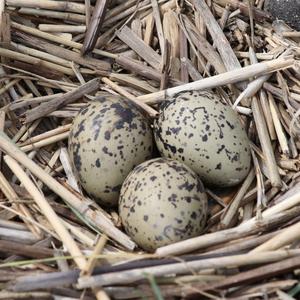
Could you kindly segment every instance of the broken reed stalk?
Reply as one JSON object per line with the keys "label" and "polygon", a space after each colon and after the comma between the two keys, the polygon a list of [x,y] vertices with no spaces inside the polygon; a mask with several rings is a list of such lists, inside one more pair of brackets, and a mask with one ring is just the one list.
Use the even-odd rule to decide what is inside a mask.
{"label": "broken reed stalk", "polygon": [[39,24],[38,29],[39,27],[39,30],[47,32],[61,32],[78,33],[82,33],[86,31],[86,26],[74,25],[63,25],[45,24]]}
{"label": "broken reed stalk", "polygon": [[150,274],[156,276],[164,276],[172,274],[188,274],[192,272],[196,272],[202,270],[224,268],[234,265],[235,266],[246,266],[274,262],[284,259],[294,257],[300,255],[300,250],[280,251],[273,251],[250,254],[233,255],[233,256],[205,259],[197,261],[178,263],[132,270],[115,273],[91,276],[88,278],[79,278],[77,287],[84,288],[96,286],[100,286],[124,284],[129,284],[146,278],[146,274]]}
{"label": "broken reed stalk", "polygon": [[160,16],[160,11],[158,5],[157,0],[151,0],[151,3],[153,11],[152,14],[155,22],[157,34],[159,42],[161,53],[162,57],[164,55],[165,49],[165,40],[163,31],[162,24]]}
{"label": "broken reed stalk", "polygon": [[[299,54],[296,38],[299,34],[277,24],[260,23],[264,20],[269,21],[267,12],[261,10],[263,0],[256,1],[254,5],[236,0],[216,0],[212,1],[196,0],[182,2],[179,12],[177,0],[107,1],[76,0],[70,1],[0,0],[0,12],[4,12],[4,3],[10,3],[5,7],[6,13],[2,15],[0,41],[5,55],[1,64],[11,71],[0,75],[0,93],[3,106],[0,113],[0,128],[26,151],[34,149],[27,157],[31,159],[34,183],[41,191],[46,183],[54,192],[47,199],[82,250],[93,250],[96,234],[87,228],[91,223],[95,230],[104,228],[116,242],[120,240],[134,247],[134,243],[114,227],[113,221],[118,224],[118,215],[114,212],[108,214],[90,199],[84,197],[71,168],[65,142],[58,142],[67,137],[69,131],[62,129],[87,101],[79,101],[85,103],[62,104],[49,113],[40,115],[35,121],[23,124],[23,116],[37,107],[42,108],[83,85],[95,76],[104,77],[102,88],[95,96],[102,96],[115,91],[148,110],[148,114],[155,116],[158,103],[187,89],[216,88],[226,103],[235,103],[234,107],[242,117],[252,142],[257,184],[246,194],[255,172],[250,173],[228,205],[219,200],[224,213],[215,214],[208,224],[213,232],[179,244],[186,253],[200,248],[205,255],[201,260],[211,258],[211,267],[216,258],[243,253],[254,249],[254,253],[296,244],[300,206],[299,186],[297,182],[299,142],[297,138],[299,128],[292,126],[299,114],[299,81],[296,74],[299,64],[290,60],[272,60],[288,52]],[[276,268],[274,275],[281,271],[276,263],[267,266],[266,271],[257,268],[232,276],[221,270],[222,276],[212,278],[206,277],[210,284],[201,283],[204,277],[198,276],[156,278],[163,296],[195,295],[196,291],[233,287],[238,288],[225,291],[229,297],[244,296],[263,288],[269,295],[272,288],[281,289],[288,288],[290,281],[273,281],[249,289],[248,282],[258,282],[254,275],[257,270],[259,280],[271,278],[271,265]],[[0,237],[32,244],[34,229],[40,229],[41,236],[36,235],[36,239],[47,233],[59,239],[35,205],[27,208],[37,221],[28,217],[17,207],[10,207],[12,203],[18,203],[22,197],[30,197],[23,187],[13,183],[18,179],[14,175],[8,185],[0,185],[8,204],[1,205],[0,217],[7,218],[21,217],[24,225],[1,222]],[[153,294],[147,285],[117,287],[112,285],[114,280],[126,283],[130,275],[140,277],[142,271],[155,266],[159,276],[166,274],[160,267],[177,263],[176,259],[190,260],[183,257],[168,259],[137,260],[133,264],[105,265],[95,269],[95,274],[110,273],[98,280],[107,280],[109,287],[105,290],[117,298],[137,297],[135,291],[141,287],[147,296]],[[62,283],[76,283],[80,271],[40,274],[53,271],[53,265],[40,263],[36,266],[41,269],[37,278],[23,283],[29,291],[38,282],[41,289],[50,283],[52,293],[59,292]],[[287,192],[271,186],[274,182],[265,153],[268,149],[277,155],[273,167]],[[264,194],[270,206],[258,220],[251,218],[259,208],[255,210],[255,200],[261,204]],[[8,143],[2,150],[10,151],[22,166],[24,158],[14,144]],[[180,253],[177,243],[168,248],[157,249],[166,255]],[[281,68],[294,67],[291,71],[278,72],[275,83],[269,80],[273,71]],[[90,56],[81,57],[80,52],[85,53],[86,44],[94,44],[98,36],[97,46],[87,50],[94,53]],[[244,210],[241,225],[231,229],[239,220],[235,215],[241,206]],[[248,67],[240,68],[254,62],[256,58],[272,64],[255,64],[250,73]],[[110,264],[116,260],[124,262],[124,258],[101,255]],[[293,270],[290,263],[283,259],[281,267],[285,272]],[[73,288],[65,287],[65,296],[78,297]],[[102,290],[93,289],[97,298],[107,299]],[[255,126],[260,127],[261,120],[266,123],[257,139]],[[254,48],[265,53],[255,53],[250,46],[249,27]],[[120,251],[120,247],[107,245],[105,251]],[[45,175],[56,176],[63,174],[64,178],[52,181]],[[217,232],[219,219],[226,230]],[[68,267],[56,260],[56,269]],[[171,48],[164,52],[165,40],[169,41]],[[241,93],[235,87],[242,87],[247,81],[248,85]],[[19,259],[5,254],[7,262]],[[20,197],[15,200],[12,192],[14,188]],[[258,97],[253,106],[249,106],[252,97]],[[205,274],[212,274],[217,268],[205,270]],[[65,206],[57,196],[61,196],[70,207]],[[268,133],[269,141],[267,147],[264,139]],[[39,134],[50,128],[58,128],[49,132]],[[43,167],[44,173],[37,169],[38,164]],[[300,265],[298,256],[293,266]],[[116,36],[119,29],[123,41]],[[70,210],[71,206],[78,210],[79,214]],[[10,31],[9,16],[13,19]],[[164,90],[158,93],[159,83]],[[92,96],[86,95],[87,100],[94,100]],[[281,66],[275,66],[274,61],[280,62]],[[225,72],[229,70],[240,71],[235,73]],[[0,273],[1,280],[8,280]],[[50,147],[38,148],[52,143]],[[198,279],[197,285],[190,283]],[[243,106],[237,106],[241,99]],[[230,84],[223,89],[219,86]],[[200,80],[215,74],[219,75]],[[93,251],[98,253],[97,245]],[[201,263],[196,254],[197,263]],[[96,261],[91,258],[91,265]],[[31,232],[25,230],[27,225]],[[226,37],[223,31],[226,27]]]}
{"label": "broken reed stalk", "polygon": [[256,128],[259,138],[264,156],[265,162],[267,166],[269,172],[268,173],[272,186],[277,187],[281,187],[282,185],[281,179],[279,173],[277,164],[269,135],[266,123],[262,112],[260,104],[256,96],[252,97],[252,110],[255,122]]}
{"label": "broken reed stalk", "polygon": [[[87,277],[91,275],[98,261],[97,255],[101,254],[107,241],[107,237],[103,234],[98,241],[93,251],[93,252],[89,258],[85,269],[81,271],[81,277]],[[94,287],[93,290],[94,293],[99,300],[108,300],[110,299],[104,290],[98,287]]]}
{"label": "broken reed stalk", "polygon": [[54,192],[58,195],[67,203],[74,208],[80,213],[84,215],[89,221],[91,223],[124,247],[129,250],[133,250],[136,244],[126,235],[122,231],[118,230],[108,218],[103,215],[98,211],[91,210],[88,205],[87,205],[67,189],[56,181],[52,176],[48,174],[40,167],[29,158],[14,144],[10,140],[4,132],[0,132],[0,149],[9,155],[24,166],[29,169],[31,173],[39,179]]}
{"label": "broken reed stalk", "polygon": [[70,61],[63,59],[51,54],[31,48],[12,42],[12,46],[13,46],[15,50],[24,54],[36,57],[37,58],[46,60],[53,63],[61,65],[65,67],[70,68],[71,64]]}
{"label": "broken reed stalk", "polygon": [[117,32],[117,37],[121,40],[126,44],[133,50],[151,66],[155,69],[159,71],[160,69],[161,60],[161,56],[157,53],[149,46],[145,44],[143,40],[138,37],[128,26],[124,26],[121,30]]}
{"label": "broken reed stalk", "polygon": [[[295,193],[297,194],[292,195],[285,199],[285,201],[279,203],[270,208],[266,209],[262,214],[262,220],[257,220],[255,217],[243,223],[236,227],[229,229],[207,234],[169,245],[158,248],[155,253],[160,256],[166,256],[183,254],[187,253],[203,248],[210,246],[219,244],[223,242],[228,241],[246,236],[252,233],[257,232],[262,230],[263,226],[269,226],[272,222],[276,222],[276,219],[283,218],[285,215],[285,211],[295,206],[300,203],[300,192]],[[287,212],[287,215],[291,212]]]}
{"label": "broken reed stalk", "polygon": [[280,114],[275,101],[273,97],[270,93],[268,93],[269,105],[272,118],[275,130],[281,149],[282,152],[288,156],[290,155],[290,152],[287,139],[285,134],[281,123],[279,118]]}
{"label": "broken reed stalk", "polygon": [[154,93],[149,94],[137,97],[137,99],[144,102],[148,104],[153,104],[158,103],[164,100],[169,97],[172,97],[178,93],[185,91],[208,89],[218,87],[224,85],[231,84],[243,81],[251,77],[260,76],[277,71],[283,69],[291,67],[295,64],[295,60],[290,58],[280,58],[271,61],[254,64],[240,69],[236,69],[231,71],[189,83],[178,86]]}
{"label": "broken reed stalk", "polygon": [[75,262],[80,269],[84,268],[86,264],[86,261],[83,255],[78,246],[73,239],[69,233],[48,202],[29,178],[28,176],[16,161],[9,156],[5,156],[4,159],[6,163],[12,171],[15,174],[38,205],[41,210],[60,238],[65,245],[71,255],[72,255]]}
{"label": "broken reed stalk", "polygon": [[265,119],[268,129],[270,137],[272,141],[276,139],[277,138],[276,134],[272,117],[269,104],[268,98],[266,93],[264,89],[261,89],[259,93],[259,100],[261,104],[262,109],[264,114]]}
{"label": "broken reed stalk", "polygon": [[8,240],[26,244],[32,244],[40,240],[39,238],[38,238],[29,231],[22,230],[18,230],[1,227],[0,228],[0,239]]}
{"label": "broken reed stalk", "polygon": [[[79,276],[79,270],[71,270],[73,271],[59,272],[48,274],[28,276],[18,279],[16,284],[13,288],[14,291],[27,291],[31,289],[41,289],[45,284],[46,279],[49,288],[63,286],[69,284],[75,284]],[[234,243],[229,243],[229,246],[224,246],[215,250],[211,250],[203,254],[204,256],[202,259],[206,256],[217,257],[219,253],[223,256],[236,254],[240,251],[244,251],[252,248],[273,237],[276,233],[269,233],[258,237],[254,237],[245,239],[241,239]],[[159,259],[143,260],[139,260],[113,266],[102,266],[95,268],[95,275],[99,275],[105,273],[109,273],[135,269],[149,266],[160,265],[173,263],[177,262],[177,258],[175,256],[173,259],[157,260]],[[179,259],[185,260],[185,257],[180,257]]]}
{"label": "broken reed stalk", "polygon": [[62,73],[67,75],[71,75],[72,76],[74,74],[71,68],[67,68],[47,61],[17,52],[2,48],[0,48],[0,56],[16,60],[34,65],[39,65]]}
{"label": "broken reed stalk", "polygon": [[[11,27],[31,35],[50,41],[80,50],[82,48],[82,44],[71,40],[66,39],[62,37],[44,32],[39,30],[35,28],[29,27],[15,22],[11,22]],[[115,58],[118,56],[105,51],[94,49],[93,53],[100,55],[105,56],[103,57]],[[110,64],[100,60],[97,61],[100,61],[98,62],[103,64],[102,70],[107,70],[110,68]]]}
{"label": "broken reed stalk", "polygon": [[83,44],[81,51],[82,55],[86,54],[90,51],[92,51],[97,41],[98,37],[100,33],[101,27],[105,18],[106,11],[109,0],[97,0],[93,13],[86,32]]}
{"label": "broken reed stalk", "polygon": [[56,128],[35,136],[31,138],[25,139],[27,140],[23,142],[19,145],[22,146],[26,146],[26,145],[35,143],[49,137],[55,136],[55,135],[69,131],[72,125],[73,124],[66,124],[68,125],[63,125]]}
{"label": "broken reed stalk", "polygon": [[38,16],[46,17],[51,18],[58,19],[66,21],[70,21],[78,23],[84,23],[85,19],[85,17],[86,16],[75,13],[56,11],[44,9],[32,8],[21,7],[18,11],[20,14]]}
{"label": "broken reed stalk", "polygon": [[300,236],[300,222],[297,223],[288,227],[278,234],[274,236],[274,237],[252,250],[251,253],[259,253],[259,252],[275,250],[279,249],[292,243],[299,240]]}
{"label": "broken reed stalk", "polygon": [[109,86],[114,90],[124,96],[135,104],[148,114],[151,118],[154,118],[158,116],[158,112],[150,106],[142,102],[137,100],[137,97],[134,96],[121,87],[117,84],[110,80],[110,79],[103,77],[101,80]]}
{"label": "broken reed stalk", "polygon": [[96,91],[99,87],[99,79],[95,78],[95,79],[91,80],[87,83],[53,100],[51,100],[46,103],[41,104],[37,107],[26,111],[26,118],[25,122],[28,123],[47,115],[48,114],[54,111],[58,108],[67,104],[74,102],[79,99],[83,97],[86,94],[92,93]]}
{"label": "broken reed stalk", "polygon": [[[220,289],[228,287],[232,287],[246,284],[250,284],[256,282],[260,282],[261,280],[265,280],[279,275],[287,273],[291,271],[300,266],[300,259],[297,255],[297,257],[288,258],[281,261],[275,262],[261,267],[257,267],[251,270],[245,271],[240,273],[236,275],[230,276],[218,282],[210,284],[196,284],[192,285],[195,289],[208,290]],[[195,292],[187,292],[187,295],[191,296]]]}
{"label": "broken reed stalk", "polygon": [[232,201],[228,206],[226,209],[224,214],[221,220],[220,227],[225,229],[226,228],[230,227],[231,223],[236,215],[237,215],[242,199],[246,193],[251,184],[255,177],[255,174],[254,169],[251,169],[248,175],[244,181],[242,185],[237,194]]}
{"label": "broken reed stalk", "polygon": [[51,249],[44,247],[40,247],[36,245],[25,245],[22,243],[0,240],[0,251],[3,253],[9,253],[14,255],[18,255],[24,257],[29,257],[35,259],[52,257],[54,253],[55,252]]}
{"label": "broken reed stalk", "polygon": [[79,13],[84,14],[85,12],[85,5],[80,3],[64,1],[56,2],[58,1],[46,0],[41,1],[39,0],[6,0],[6,6],[25,7],[33,8],[46,9],[60,11],[65,11]]}
{"label": "broken reed stalk", "polygon": [[62,141],[68,138],[69,134],[69,132],[62,132],[64,133],[57,134],[44,139],[24,146],[20,146],[20,149],[25,152],[31,151],[43,147],[53,144],[57,142]]}
{"label": "broken reed stalk", "polygon": [[[229,5],[234,9],[239,10],[239,12],[246,16],[250,17],[250,12],[248,4],[246,3],[241,2],[237,0],[214,0],[214,2],[223,6]],[[272,18],[272,16],[267,12],[263,10],[253,7],[253,16],[255,20],[260,21],[271,20]]]}
{"label": "broken reed stalk", "polygon": [[[18,203],[20,199],[19,198],[17,194],[13,188],[9,183],[1,171],[0,174],[0,182],[1,190],[6,197],[12,204],[12,208],[13,208],[21,213],[20,217],[24,222],[26,224],[28,228],[37,238],[41,238],[43,235],[39,227],[36,226],[31,222],[28,220],[34,220],[34,218],[31,212],[26,206],[26,205],[22,203]],[[23,215],[27,217],[25,219]]]}

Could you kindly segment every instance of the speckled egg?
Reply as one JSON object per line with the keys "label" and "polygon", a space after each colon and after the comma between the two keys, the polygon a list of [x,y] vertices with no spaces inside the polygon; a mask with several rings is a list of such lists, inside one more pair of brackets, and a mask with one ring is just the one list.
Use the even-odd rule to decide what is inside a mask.
{"label": "speckled egg", "polygon": [[137,244],[145,250],[152,251],[159,247],[199,235],[205,226],[207,211],[207,197],[205,193],[204,188],[198,176],[189,168],[179,161],[162,158],[157,158],[145,162],[135,168],[128,176],[124,182],[120,193],[119,208],[119,212],[122,223],[126,231]]}
{"label": "speckled egg", "polygon": [[123,99],[118,99],[101,97],[98,101],[93,102],[79,113],[74,120],[69,137],[69,151],[75,173],[77,173],[80,183],[87,193],[101,204],[110,206],[117,205],[120,189],[123,182],[130,171],[136,166],[142,162],[151,158],[153,146],[153,139],[152,132],[147,120],[139,110],[131,103]]}
{"label": "speckled egg", "polygon": [[156,144],[162,156],[179,160],[183,162],[198,174],[205,184],[224,187],[236,185],[242,181],[248,173],[250,168],[251,160],[249,141],[246,133],[239,122],[237,114],[228,106],[221,104],[219,96],[209,91],[189,91],[180,93],[173,99],[164,102],[161,107],[159,118],[154,124],[154,133]]}

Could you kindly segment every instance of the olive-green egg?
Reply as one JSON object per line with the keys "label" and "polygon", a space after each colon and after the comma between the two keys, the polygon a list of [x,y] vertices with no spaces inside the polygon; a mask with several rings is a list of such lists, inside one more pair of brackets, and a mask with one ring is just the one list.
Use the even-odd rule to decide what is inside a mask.
{"label": "olive-green egg", "polygon": [[249,171],[251,163],[250,146],[247,135],[240,122],[236,113],[232,108],[221,103],[219,96],[213,92],[207,91],[193,91],[183,92],[179,94],[172,99],[164,102],[160,109],[160,114],[158,120],[154,122],[154,135],[157,146],[162,156],[178,160],[183,162],[198,174],[205,184],[224,187],[238,184],[245,178]]}
{"label": "olive-green egg", "polygon": [[82,186],[90,196],[99,201],[100,204],[111,206],[117,205],[120,189],[123,182],[130,171],[136,166],[146,160],[150,159],[152,155],[153,143],[153,138],[151,129],[147,119],[143,115],[134,105],[123,99],[103,98],[94,102],[85,108],[75,117],[69,137],[69,150],[70,156],[74,170],[77,175]]}
{"label": "olive-green egg", "polygon": [[124,182],[120,193],[119,208],[119,212],[122,223],[129,236],[142,248],[149,251],[153,251],[159,247],[171,244],[186,239],[197,236],[201,233],[205,225],[207,213],[207,197],[201,181],[197,175],[189,168],[181,162],[174,160],[162,158],[157,158],[145,162],[136,167],[128,176]]}

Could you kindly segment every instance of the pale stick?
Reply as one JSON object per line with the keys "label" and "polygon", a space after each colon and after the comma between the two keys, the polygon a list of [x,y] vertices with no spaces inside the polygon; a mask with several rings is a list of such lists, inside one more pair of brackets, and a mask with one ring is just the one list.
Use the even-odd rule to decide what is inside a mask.
{"label": "pale stick", "polygon": [[85,8],[84,4],[77,3],[75,2],[64,1],[60,1],[42,0],[44,1],[36,0],[6,0],[6,6],[25,7],[36,8],[53,10],[62,11],[66,11],[84,14],[85,12]]}
{"label": "pale stick", "polygon": [[225,229],[230,227],[232,221],[237,214],[242,200],[251,184],[255,177],[255,174],[254,169],[251,169],[249,173],[238,192],[227,208],[223,216],[220,224],[221,228]]}
{"label": "pale stick", "polygon": [[290,156],[290,152],[288,144],[288,141],[282,125],[280,119],[280,113],[277,105],[271,93],[268,93],[268,95],[269,105],[273,121],[274,126],[278,140],[282,153],[289,157]]}
{"label": "pale stick", "polygon": [[28,192],[30,194],[52,226],[61,240],[65,245],[71,255],[72,255],[75,262],[80,269],[83,269],[86,265],[86,261],[78,246],[73,239],[69,233],[48,202],[40,192],[36,186],[31,180],[19,164],[13,159],[9,156],[5,156],[4,159],[6,163],[13,172],[24,186]]}
{"label": "pale stick", "polygon": [[256,128],[261,145],[264,156],[265,161],[268,171],[269,178],[273,187],[281,187],[282,184],[277,164],[271,142],[266,122],[262,111],[261,106],[256,95],[252,99],[252,110]]}
{"label": "pale stick", "polygon": [[[107,241],[107,237],[103,234],[98,241],[93,251],[93,252],[89,258],[85,269],[81,271],[80,276],[84,277],[87,276],[89,277],[92,273],[98,261],[99,261],[97,256],[102,253],[103,250]],[[94,293],[99,300],[108,300],[110,299],[106,293],[105,291],[98,287],[94,287],[93,290]]]}
{"label": "pale stick", "polygon": [[93,50],[95,46],[102,27],[103,22],[107,11],[107,7],[109,2],[108,0],[97,0],[94,9],[91,19],[88,20],[87,25],[87,30],[84,39],[83,45],[81,51],[82,55],[84,55]]}
{"label": "pale stick", "polygon": [[121,231],[115,227],[113,223],[103,214],[98,210],[93,209],[82,200],[76,196],[66,188],[55,180],[52,176],[48,174],[40,167],[29,158],[13,143],[11,141],[4,132],[0,132],[0,149],[22,164],[26,168],[34,175],[39,179],[66,202],[80,213],[84,215],[92,224],[101,230],[110,237],[112,238],[127,249],[130,250],[134,249],[135,243],[126,235]]}
{"label": "pale stick", "polygon": [[127,98],[138,106],[142,109],[147,113],[148,113],[150,117],[155,118],[158,114],[158,112],[150,106],[136,99],[138,98],[129,93],[123,88],[121,87],[117,84],[109,79],[105,77],[104,76],[101,80],[113,89],[119,93]]}
{"label": "pale stick", "polygon": [[96,91],[99,87],[99,78],[95,78],[75,89],[64,94],[58,98],[52,100],[46,103],[41,104],[33,109],[26,111],[26,123],[31,122],[44,116],[56,110],[57,109],[75,101],[81,98],[86,94],[92,93]]}
{"label": "pale stick", "polygon": [[[82,48],[82,44],[64,38],[59,36],[44,32],[35,28],[29,27],[15,22],[11,22],[11,26],[14,28],[32,35],[51,41],[60,44],[71,47],[76,49],[80,49]],[[94,49],[93,52],[99,55],[105,56],[106,57],[115,58],[119,55],[114,54],[104,51],[98,49]]]}
{"label": "pale stick", "polygon": [[[213,233],[205,234],[204,235],[179,242],[167,246],[161,247],[156,250],[156,254],[163,256],[176,255],[190,252],[198,249],[203,248],[214,245],[240,237],[245,236],[255,229],[258,230],[260,229],[263,223],[266,224],[271,221],[273,221],[277,218],[284,218],[284,211],[296,206],[300,204],[300,191],[297,191],[296,193],[285,198],[285,200],[279,203],[268,209],[262,213],[262,221],[258,221],[255,217],[249,220],[234,228],[221,231]],[[285,195],[281,196],[284,197]]]}
{"label": "pale stick", "polygon": [[159,103],[169,97],[173,97],[175,95],[180,92],[186,91],[197,90],[210,89],[228,84],[232,84],[243,81],[252,77],[261,76],[283,69],[291,67],[296,63],[294,59],[285,57],[269,61],[250,65],[240,69],[236,69],[231,71],[214,76],[203,79],[197,81],[174,87],[168,89],[153,93],[137,97],[137,99],[146,103],[151,104]]}
{"label": "pale stick", "polygon": [[236,69],[240,69],[241,67],[240,63],[235,54],[231,46],[219,24],[216,20],[205,1],[206,0],[194,0],[192,1],[200,15],[201,15],[204,22],[213,40],[214,44],[218,50],[223,61],[227,71]]}
{"label": "pale stick", "polygon": [[72,125],[73,124],[67,124],[58,127],[52,130],[50,130],[41,134],[40,134],[28,139],[22,143],[21,144],[20,146],[24,146],[30,144],[35,143],[42,140],[56,135],[62,133],[69,131]]}
{"label": "pale stick", "polygon": [[281,232],[272,238],[261,245],[252,250],[251,253],[257,253],[267,251],[276,250],[282,247],[290,244],[296,241],[299,241],[300,235],[300,222],[297,223],[285,229]]}
{"label": "pale stick", "polygon": [[30,244],[36,243],[36,242],[40,240],[40,238],[37,238],[32,232],[23,230],[18,230],[1,227],[0,228],[0,239],[19,242],[19,243]]}
{"label": "pale stick", "polygon": [[24,146],[21,146],[20,149],[25,152],[26,152],[43,147],[56,143],[56,142],[64,140],[68,138],[69,134],[68,130],[67,132],[65,132],[52,136],[46,138],[37,142],[32,143]]}
{"label": "pale stick", "polygon": [[6,178],[2,172],[0,172],[0,181],[1,191],[12,205],[13,208],[21,215],[20,217],[33,234],[38,238],[42,238],[43,234],[39,227],[35,226],[33,222],[29,221],[30,220],[35,220],[32,215],[30,210],[28,209],[26,205],[22,203],[18,203],[19,199],[20,200],[17,194]]}
{"label": "pale stick", "polygon": [[83,15],[77,14],[75,13],[63,12],[48,10],[32,8],[21,8],[17,11],[21,14],[32,15],[37,16],[41,16],[50,18],[61,19],[65,21],[71,21],[79,23],[84,23],[85,21],[85,16]]}
{"label": "pale stick", "polygon": [[47,32],[59,32],[80,33],[84,33],[86,30],[86,26],[76,25],[64,25],[46,24],[39,24],[38,29],[39,27],[39,30]]}
{"label": "pale stick", "polygon": [[153,11],[152,13],[153,15],[156,27],[156,30],[159,41],[161,53],[161,55],[163,55],[165,50],[164,51],[165,42],[163,30],[162,24],[160,16],[159,6],[158,5],[157,0],[151,0],[151,3]]}
{"label": "pale stick", "polygon": [[70,68],[71,64],[71,62],[67,60],[60,58],[55,55],[49,54],[45,52],[34,49],[23,45],[12,42],[11,44],[17,51],[40,59],[44,59],[46,61],[52,62],[52,63],[64,66],[68,68]]}
{"label": "pale stick", "polygon": [[10,50],[2,48],[0,48],[0,56],[8,58],[31,64],[35,66],[40,65],[41,67],[45,67],[71,76],[74,75],[74,74],[71,68],[69,68],[50,62],[24,54]]}
{"label": "pale stick", "polygon": [[246,266],[273,262],[292,257],[300,256],[300,250],[290,250],[288,251],[275,251],[250,254],[245,254],[222,257],[218,257],[206,259],[202,259],[188,262],[184,262],[158,266],[131,270],[98,275],[87,278],[80,278],[78,281],[78,288],[84,288],[96,286],[114,285],[121,284],[126,284],[134,282],[138,280],[146,279],[146,276],[150,274],[158,277],[173,274],[188,274],[192,272],[209,269],[216,269],[234,266]]}

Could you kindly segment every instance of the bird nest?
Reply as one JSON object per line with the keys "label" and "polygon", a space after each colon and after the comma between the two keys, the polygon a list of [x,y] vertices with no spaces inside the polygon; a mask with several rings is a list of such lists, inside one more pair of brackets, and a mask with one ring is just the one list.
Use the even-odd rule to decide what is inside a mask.
{"label": "bird nest", "polygon": [[[0,299],[133,299],[293,299],[300,295],[298,280],[300,263],[299,234],[300,195],[299,174],[300,128],[298,122],[300,103],[299,41],[300,33],[263,10],[264,1],[210,0],[127,0],[96,1],[86,0],[55,1],[51,0],[0,0],[1,35],[0,140],[1,159],[0,186],[2,200],[0,204],[0,268],[1,284]],[[210,89],[219,95],[221,100],[237,112],[251,142],[252,166],[249,175],[237,186],[229,188],[206,188],[210,209],[205,231],[199,236],[158,248],[153,254],[141,250],[123,229],[117,210],[104,208],[82,190],[71,167],[67,144],[72,120],[82,108],[99,96],[121,95],[141,108],[150,120],[158,116],[160,103],[181,91]]]}

